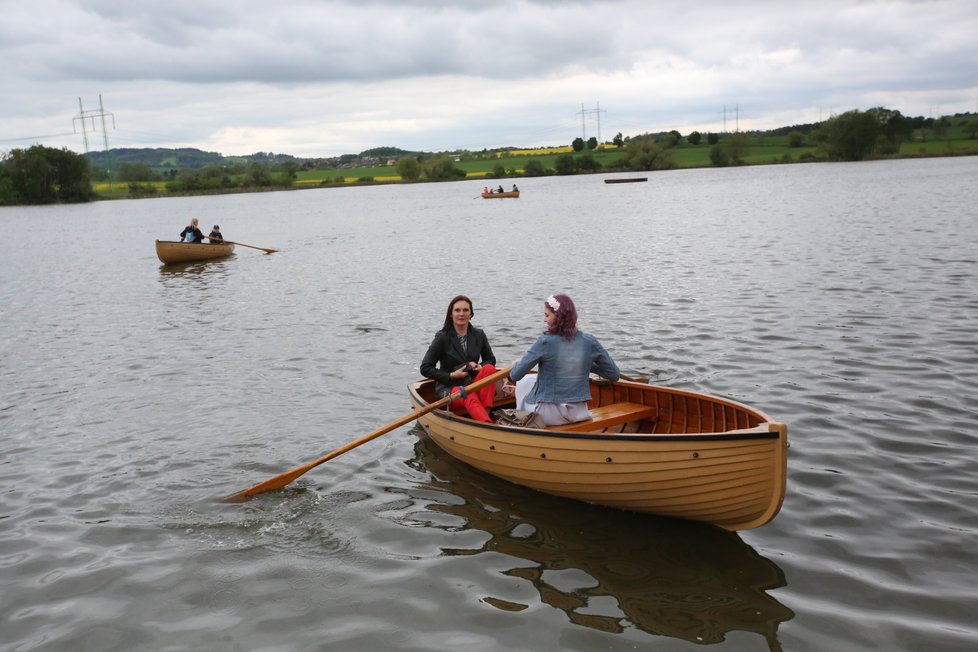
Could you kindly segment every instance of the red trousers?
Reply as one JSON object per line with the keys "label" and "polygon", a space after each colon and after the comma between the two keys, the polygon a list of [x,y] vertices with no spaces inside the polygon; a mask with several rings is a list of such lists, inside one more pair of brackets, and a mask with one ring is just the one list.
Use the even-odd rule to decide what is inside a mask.
{"label": "red trousers", "polygon": [[[452,411],[460,411],[464,408],[474,420],[492,423],[487,410],[492,406],[495,393],[495,384],[490,384],[477,391],[469,394],[464,398],[459,398],[452,401],[449,406]],[[496,372],[496,368],[491,364],[484,364],[472,382],[477,381]],[[453,394],[458,392],[453,389]]]}

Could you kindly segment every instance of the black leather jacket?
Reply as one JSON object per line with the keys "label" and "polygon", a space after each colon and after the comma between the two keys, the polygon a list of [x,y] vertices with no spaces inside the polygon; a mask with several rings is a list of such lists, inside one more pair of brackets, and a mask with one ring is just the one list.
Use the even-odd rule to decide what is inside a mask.
{"label": "black leather jacket", "polygon": [[446,395],[451,387],[468,384],[475,375],[471,373],[468,378],[451,378],[450,374],[468,362],[495,365],[496,360],[484,331],[469,323],[465,352],[454,330],[447,332],[440,330],[436,333],[420,365],[420,371],[423,376],[436,381],[436,389],[440,396]]}

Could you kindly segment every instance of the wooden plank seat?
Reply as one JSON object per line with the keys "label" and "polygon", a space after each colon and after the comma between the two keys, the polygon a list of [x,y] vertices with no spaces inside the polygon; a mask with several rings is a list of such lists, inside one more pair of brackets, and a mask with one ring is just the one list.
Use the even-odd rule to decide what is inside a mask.
{"label": "wooden plank seat", "polygon": [[592,418],[588,420],[567,424],[548,426],[548,430],[555,430],[577,432],[591,432],[604,430],[608,428],[643,419],[653,419],[657,412],[656,408],[637,403],[624,402],[611,404],[591,409]]}
{"label": "wooden plank seat", "polygon": [[[657,409],[640,403],[624,402],[611,404],[591,409],[592,418],[588,420],[567,424],[548,426],[547,430],[555,430],[575,432],[598,432],[628,423],[645,419],[655,420]],[[514,406],[514,398],[497,394],[494,398],[494,403],[491,409]],[[469,416],[467,410],[462,409],[456,413],[463,416]]]}

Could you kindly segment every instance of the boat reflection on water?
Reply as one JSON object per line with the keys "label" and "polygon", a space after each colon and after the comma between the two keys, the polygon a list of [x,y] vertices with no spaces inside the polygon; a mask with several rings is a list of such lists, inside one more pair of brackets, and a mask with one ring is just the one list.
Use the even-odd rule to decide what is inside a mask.
{"label": "boat reflection on water", "polygon": [[[459,517],[466,528],[483,531],[490,537],[479,549],[445,549],[445,555],[475,555],[492,551],[532,562],[533,566],[518,565],[505,574],[532,582],[542,602],[565,612],[573,624],[618,634],[631,625],[649,633],[705,644],[723,642],[726,632],[745,631],[763,635],[772,651],[781,649],[776,637],[779,624],[795,615],[767,592],[786,585],[784,574],[778,566],[758,554],[736,534],[707,524],[618,511],[546,495],[506,482],[465,465],[438,448],[418,426],[411,431],[419,438],[411,466],[432,476],[426,487],[450,494],[457,500],[426,504],[427,510]],[[519,611],[530,606],[487,595],[482,601],[504,610]],[[457,522],[449,526],[438,520],[427,525],[458,530]]]}
{"label": "boat reflection on water", "polygon": [[[182,291],[188,288],[194,290],[219,289],[230,274],[229,258],[223,258],[214,260],[166,264],[159,265],[159,278],[160,286],[167,294],[167,300],[173,302],[175,295],[174,290]],[[191,303],[199,303],[210,300],[214,297],[205,297],[192,293],[183,293],[184,298],[189,299]]]}
{"label": "boat reflection on water", "polygon": [[190,275],[203,275],[221,273],[225,273],[228,261],[227,257],[213,260],[183,262],[164,264],[159,265],[159,271],[161,279]]}

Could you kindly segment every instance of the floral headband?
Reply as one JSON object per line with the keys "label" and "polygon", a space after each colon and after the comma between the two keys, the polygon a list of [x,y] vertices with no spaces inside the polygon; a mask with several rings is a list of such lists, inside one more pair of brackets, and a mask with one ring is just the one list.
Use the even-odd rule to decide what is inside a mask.
{"label": "floral headband", "polygon": [[559,311],[560,305],[558,300],[554,296],[550,296],[546,301],[547,305],[555,312]]}

